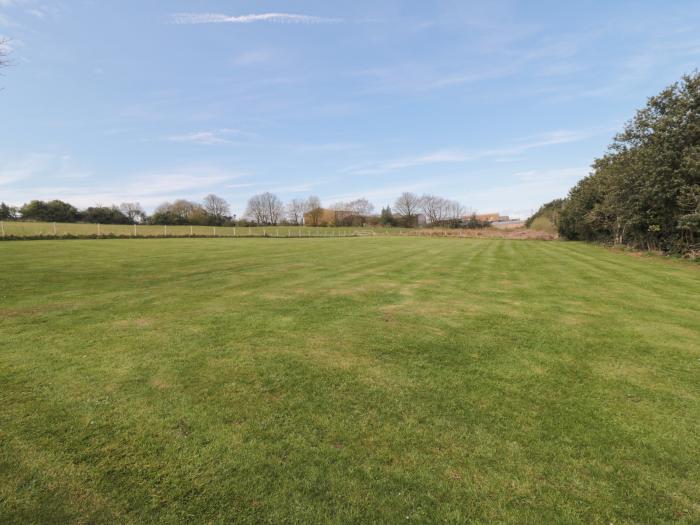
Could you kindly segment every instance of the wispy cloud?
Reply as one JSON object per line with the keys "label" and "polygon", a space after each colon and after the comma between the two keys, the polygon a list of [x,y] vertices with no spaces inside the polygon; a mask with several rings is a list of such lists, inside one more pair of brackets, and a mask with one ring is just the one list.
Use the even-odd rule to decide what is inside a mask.
{"label": "wispy cloud", "polygon": [[35,155],[14,162],[0,165],[0,185],[3,189],[3,200],[18,205],[33,199],[48,200],[58,198],[80,207],[102,204],[115,204],[128,201],[140,201],[144,206],[152,207],[166,200],[177,198],[198,198],[207,193],[219,191],[223,188],[235,187],[234,180],[251,175],[249,173],[230,170],[204,164],[199,164],[168,170],[150,170],[129,174],[120,182],[106,184],[95,178],[89,173],[82,172],[72,167],[74,163],[69,156]]}
{"label": "wispy cloud", "polygon": [[449,163],[457,163],[488,159],[502,160],[508,157],[521,154],[533,149],[583,140],[591,136],[591,132],[580,132],[565,130],[556,131],[525,138],[515,142],[510,146],[499,148],[476,150],[450,149],[443,149],[422,155],[402,158],[378,163],[351,166],[345,171],[359,175],[372,175],[386,173],[426,165]]}
{"label": "wispy cloud", "polygon": [[194,132],[170,136],[166,138],[168,141],[182,143],[189,143],[205,145],[214,145],[233,144],[232,136],[250,136],[250,134],[236,129],[225,128],[217,130]]}
{"label": "wispy cloud", "polygon": [[[10,40],[6,38],[1,34],[0,35],[0,55],[6,55],[12,52],[13,48],[11,44],[10,45]],[[0,17],[0,23],[2,19]]]}
{"label": "wispy cloud", "polygon": [[[10,187],[16,183],[24,183],[31,180],[44,180],[51,176],[63,179],[74,180],[89,177],[90,174],[78,167],[69,155],[59,155],[36,153],[32,153],[21,158],[0,162],[0,186]],[[4,194],[9,190],[4,189]]]}
{"label": "wispy cloud", "polygon": [[293,144],[289,146],[296,150],[300,151],[323,152],[338,152],[356,150],[362,147],[361,143],[340,141],[338,142],[332,142],[313,144],[314,143],[300,144]]}
{"label": "wispy cloud", "polygon": [[171,15],[171,22],[177,24],[211,24],[222,23],[245,24],[260,22],[291,24],[316,24],[335,23],[342,22],[343,18],[333,18],[301,14],[283,13],[276,13],[272,13],[250,14],[246,15],[232,16],[215,13],[179,13]]}
{"label": "wispy cloud", "polygon": [[233,62],[235,65],[246,66],[264,63],[270,61],[273,56],[269,51],[263,50],[255,50],[241,53],[234,57]]}
{"label": "wispy cloud", "polygon": [[[405,65],[372,68],[351,72],[349,76],[358,77],[364,77],[370,79],[371,83],[364,91],[369,93],[380,92],[394,92],[399,91],[420,92],[471,84],[506,77],[514,74],[519,70],[514,66],[509,64],[480,70],[456,70],[455,66],[445,67],[438,67],[433,65],[413,64],[403,64]],[[466,65],[463,69],[469,69]]]}

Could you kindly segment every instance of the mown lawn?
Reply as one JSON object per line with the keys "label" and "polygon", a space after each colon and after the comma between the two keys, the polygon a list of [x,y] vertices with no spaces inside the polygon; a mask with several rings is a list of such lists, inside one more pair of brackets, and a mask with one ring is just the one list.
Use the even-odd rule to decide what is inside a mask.
{"label": "mown lawn", "polygon": [[208,239],[25,241],[0,243],[0,523],[435,523],[700,523],[700,267],[689,263],[635,257],[577,243],[392,237],[332,239]]}

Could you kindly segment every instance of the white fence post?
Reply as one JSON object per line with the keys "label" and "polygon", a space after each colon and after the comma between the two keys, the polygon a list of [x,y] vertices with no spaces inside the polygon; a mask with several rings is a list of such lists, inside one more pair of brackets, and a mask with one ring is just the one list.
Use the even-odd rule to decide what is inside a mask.
{"label": "white fence post", "polygon": [[235,238],[236,234],[236,229],[234,226],[233,231],[233,235]]}
{"label": "white fence post", "polygon": [[193,236],[193,227],[191,224],[190,229],[190,235]]}
{"label": "white fence post", "polygon": [[214,225],[213,230],[213,235],[216,236],[216,228]]}
{"label": "white fence post", "polygon": [[53,231],[55,237],[56,235],[56,231],[57,233],[56,226],[56,222],[53,222]]}
{"label": "white fence post", "polygon": [[164,236],[167,236],[167,225],[164,225]]}
{"label": "white fence post", "polygon": [[100,236],[101,234],[100,224],[98,222],[97,227],[97,235]]}
{"label": "white fence post", "polygon": [[136,223],[134,223],[133,226],[133,235],[136,236]]}

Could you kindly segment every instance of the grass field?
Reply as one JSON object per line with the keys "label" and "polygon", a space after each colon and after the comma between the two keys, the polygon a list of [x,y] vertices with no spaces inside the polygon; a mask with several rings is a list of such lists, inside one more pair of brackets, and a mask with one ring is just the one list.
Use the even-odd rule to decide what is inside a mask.
{"label": "grass field", "polygon": [[578,243],[495,240],[380,237],[336,239],[201,239],[34,241],[0,243],[0,523],[415,523],[700,523],[700,269],[693,263],[636,257]]}
{"label": "grass field", "polygon": [[276,226],[258,227],[223,227],[179,225],[175,226],[151,225],[126,225],[79,223],[62,223],[23,221],[3,221],[2,226],[2,235],[18,237],[60,236],[104,236],[153,237],[161,236],[190,237],[266,237],[326,237],[355,235],[360,233],[367,234],[390,234],[417,232],[412,229],[375,227],[371,228],[341,227]]}

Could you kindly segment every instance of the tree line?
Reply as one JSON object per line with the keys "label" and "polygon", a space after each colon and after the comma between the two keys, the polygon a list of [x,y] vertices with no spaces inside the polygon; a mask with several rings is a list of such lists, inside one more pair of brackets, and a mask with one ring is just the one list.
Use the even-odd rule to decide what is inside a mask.
{"label": "tree line", "polygon": [[126,202],[119,205],[89,207],[81,210],[66,202],[59,200],[44,201],[40,200],[33,200],[20,207],[13,207],[0,202],[0,220],[23,220],[47,222],[80,222],[108,224],[205,225],[217,226],[231,223],[233,219],[229,214],[230,208],[225,200],[212,194],[205,196],[202,203],[181,199],[160,204],[150,216],[138,202]]}
{"label": "tree line", "polygon": [[528,220],[542,216],[549,218],[557,227],[561,237],[574,240],[598,241],[627,245],[639,249],[658,250],[670,253],[700,253],[700,74],[695,72],[661,91],[658,95],[649,98],[647,103],[614,139],[604,156],[594,161],[591,174],[580,181],[571,189],[566,199],[559,199],[546,204]]}
{"label": "tree line", "polygon": [[60,200],[43,201],[36,199],[17,208],[0,202],[0,220],[26,220],[46,222],[82,222],[108,224],[200,225],[219,226],[258,226],[283,224],[317,226],[386,226],[417,227],[425,225],[452,228],[460,227],[479,228],[486,227],[490,223],[479,221],[473,213],[469,216],[465,207],[457,201],[429,194],[420,196],[409,192],[402,193],[391,206],[383,207],[380,213],[376,215],[374,205],[366,198],[334,203],[325,208],[319,197],[296,198],[286,203],[273,193],[267,192],[250,197],[244,214],[241,218],[231,214],[230,204],[224,199],[214,194],[207,195],[201,203],[183,199],[162,203],[149,216],[137,202],[126,202],[119,205],[90,207],[81,210],[70,204]]}

